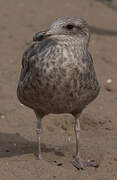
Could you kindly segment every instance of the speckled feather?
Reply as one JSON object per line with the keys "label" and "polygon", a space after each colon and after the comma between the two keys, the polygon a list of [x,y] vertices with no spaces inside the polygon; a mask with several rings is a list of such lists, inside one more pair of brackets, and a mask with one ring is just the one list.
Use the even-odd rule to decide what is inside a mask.
{"label": "speckled feather", "polygon": [[[80,23],[79,27],[79,31],[77,34],[74,29],[74,33],[65,32],[65,30],[58,34],[59,30],[55,33],[58,25],[58,27],[63,23],[64,25],[67,21],[71,22],[71,19],[62,21],[58,20],[51,26],[50,30],[54,34],[32,44],[24,53],[22,61],[22,68],[18,86],[17,90],[17,94],[20,101],[25,105],[39,112],[44,115],[50,113],[68,113],[77,114],[81,112],[85,107],[87,105],[96,98],[99,92],[100,88],[93,65],[93,61],[91,56],[88,51],[89,33],[88,28],[85,21],[79,18],[78,20]],[[81,30],[83,26],[83,31]]]}

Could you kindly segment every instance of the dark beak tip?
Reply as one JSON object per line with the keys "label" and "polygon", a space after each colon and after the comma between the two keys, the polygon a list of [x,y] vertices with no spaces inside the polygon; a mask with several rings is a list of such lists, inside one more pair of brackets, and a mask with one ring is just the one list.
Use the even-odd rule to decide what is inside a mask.
{"label": "dark beak tip", "polygon": [[33,37],[33,41],[38,41],[39,37],[40,37],[39,33],[36,33]]}
{"label": "dark beak tip", "polygon": [[33,41],[36,41],[37,40],[34,34],[33,39]]}
{"label": "dark beak tip", "polygon": [[45,35],[46,35],[46,31],[42,31],[37,33],[33,36],[33,41],[39,41],[43,40]]}
{"label": "dark beak tip", "polygon": [[35,38],[33,36],[33,41],[35,41]]}

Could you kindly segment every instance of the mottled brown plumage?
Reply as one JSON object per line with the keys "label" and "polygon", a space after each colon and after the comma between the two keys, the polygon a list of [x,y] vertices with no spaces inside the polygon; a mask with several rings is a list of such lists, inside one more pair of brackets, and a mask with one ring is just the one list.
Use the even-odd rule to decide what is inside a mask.
{"label": "mottled brown plumage", "polygon": [[37,33],[34,37],[35,42],[26,50],[23,56],[22,63],[22,68],[18,86],[17,90],[17,94],[20,101],[25,105],[31,108],[35,111],[37,118],[37,132],[39,140],[39,159],[40,157],[40,138],[41,120],[44,115],[51,113],[72,113],[75,117],[75,121],[76,143],[76,157],[74,161],[73,160],[73,165],[79,169],[82,169],[87,166],[95,166],[94,162],[90,162],[86,163],[80,159],[78,146],[79,132],[79,116],[83,109],[92,101],[97,97],[100,88],[98,83],[93,65],[93,61],[91,56],[88,50],[88,46],[90,35],[87,24],[83,19],[76,17],[63,17],[58,19],[52,24],[48,30]]}

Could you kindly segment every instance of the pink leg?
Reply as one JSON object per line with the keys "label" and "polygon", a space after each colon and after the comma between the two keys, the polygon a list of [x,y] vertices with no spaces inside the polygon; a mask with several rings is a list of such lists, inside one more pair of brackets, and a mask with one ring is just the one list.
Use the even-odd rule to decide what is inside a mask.
{"label": "pink leg", "polygon": [[79,117],[81,116],[78,115],[75,119],[75,126],[74,127],[76,139],[76,153],[75,158],[72,162],[72,163],[77,169],[82,170],[86,168],[87,167],[98,167],[98,166],[94,160],[90,161],[85,161],[80,158],[79,151],[79,145],[80,131],[80,126]]}
{"label": "pink leg", "polygon": [[42,159],[41,152],[41,147],[40,138],[41,132],[41,128],[39,129],[38,127],[36,130],[37,137],[38,147],[38,159]]}
{"label": "pink leg", "polygon": [[41,147],[40,138],[42,130],[41,125],[42,116],[36,111],[34,111],[36,115],[37,119],[37,127],[36,132],[37,136],[38,148],[38,156],[37,154],[38,158],[38,159],[42,159],[41,152]]}

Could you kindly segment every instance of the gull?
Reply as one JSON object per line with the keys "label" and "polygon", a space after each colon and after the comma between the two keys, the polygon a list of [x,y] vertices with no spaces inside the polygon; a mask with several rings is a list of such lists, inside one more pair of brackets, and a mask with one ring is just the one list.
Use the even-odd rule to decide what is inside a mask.
{"label": "gull", "polygon": [[80,157],[79,150],[80,124],[79,119],[82,112],[84,108],[98,96],[100,90],[100,86],[98,81],[96,75],[93,64],[92,56],[89,52],[88,47],[90,38],[90,34],[87,22],[79,17],[71,17],[67,16],[56,19],[52,24],[47,30],[36,33],[33,38],[34,41],[23,54],[21,72],[18,85],[17,92],[17,96],[21,103],[33,109],[36,115],[37,121],[37,127],[36,131],[38,140],[38,158],[41,159],[41,150],[40,137],[42,129],[42,120],[44,116],[50,113],[56,114],[65,113],[70,113],[74,116],[75,120],[74,128],[76,140],[76,154],[74,159],[72,163],[76,168],[80,170],[84,169],[89,166],[97,167],[97,164],[94,160],[90,161],[85,161]]}

